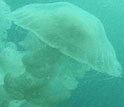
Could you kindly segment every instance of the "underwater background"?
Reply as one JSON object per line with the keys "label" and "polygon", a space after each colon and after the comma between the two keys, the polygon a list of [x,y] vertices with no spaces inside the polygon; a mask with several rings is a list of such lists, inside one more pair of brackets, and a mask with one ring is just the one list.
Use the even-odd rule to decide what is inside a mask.
{"label": "underwater background", "polygon": [[[77,89],[72,92],[72,94],[71,98],[63,103],[59,104],[59,106],[57,107],[124,107],[124,75],[123,73],[121,78],[111,77],[105,74],[102,74],[95,71],[91,72],[88,72],[84,78],[83,79],[79,81],[79,85]],[[116,52],[117,57],[123,69],[124,63],[124,1],[122,0],[5,0],[7,4],[11,7],[12,11],[27,4],[34,3],[48,3],[60,1],[67,1],[77,5],[78,6],[99,18],[103,24],[108,38],[112,44]],[[23,29],[21,33],[21,28],[17,28],[17,29],[13,27],[9,32],[9,40],[12,41],[17,42],[24,38],[23,37],[22,35],[26,33]],[[12,33],[15,32],[17,33]]]}

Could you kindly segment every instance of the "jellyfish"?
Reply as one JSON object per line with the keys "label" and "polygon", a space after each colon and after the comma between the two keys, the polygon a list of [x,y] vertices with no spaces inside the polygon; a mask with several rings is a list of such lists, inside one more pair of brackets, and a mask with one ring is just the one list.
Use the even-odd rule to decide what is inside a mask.
{"label": "jellyfish", "polygon": [[79,7],[67,2],[55,2],[57,3],[37,4],[30,4],[18,9],[14,11],[9,15],[9,19],[11,20],[17,25],[29,31],[34,33],[38,38],[48,45],[53,48],[55,48],[63,54],[72,58],[82,64],[86,64],[90,66],[93,69],[100,72],[109,74],[109,75],[117,77],[121,76],[121,66],[118,61],[114,50],[106,35],[104,28],[100,20],[91,14],[84,10],[80,8]]}
{"label": "jellyfish", "polygon": [[[7,43],[7,31],[11,26],[11,20],[10,22],[7,18],[7,16],[10,12],[10,7],[2,0],[0,0],[0,57],[1,55],[1,54]],[[0,61],[0,85],[3,84],[4,77],[5,73],[2,67],[1,60]]]}
{"label": "jellyfish", "polygon": [[[0,0],[0,11],[1,9],[0,16],[0,40],[2,39],[6,39],[7,37],[7,30],[10,28],[11,24],[11,20],[10,22],[7,18],[7,15],[11,12],[10,7],[2,0]],[[1,43],[2,42],[0,42],[0,43]],[[1,47],[1,46],[0,45],[0,47]]]}
{"label": "jellyfish", "polygon": [[78,84],[78,80],[84,77],[86,72],[91,69],[117,77],[121,76],[121,67],[116,57],[114,49],[109,41],[107,37],[103,26],[100,20],[94,16],[82,9],[70,3],[64,2],[55,2],[57,3],[37,4],[30,4],[20,8],[8,14],[8,20],[14,22],[17,26],[21,27],[30,33],[18,44],[24,48],[23,52],[19,51],[15,44],[9,43],[6,46],[2,51],[0,55],[0,60],[1,66],[0,72],[6,72],[2,80],[2,88],[5,93],[10,99],[8,100],[9,106],[19,106],[23,107],[27,106],[34,107],[56,107],[57,104],[66,100],[71,96],[71,91],[77,88]]}

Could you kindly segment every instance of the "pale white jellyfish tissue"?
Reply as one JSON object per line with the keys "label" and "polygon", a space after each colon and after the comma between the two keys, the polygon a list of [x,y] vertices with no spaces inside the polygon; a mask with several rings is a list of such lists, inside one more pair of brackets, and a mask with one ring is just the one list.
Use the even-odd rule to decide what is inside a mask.
{"label": "pale white jellyfish tissue", "polygon": [[[71,95],[71,91],[77,88],[78,84],[78,80],[84,77],[86,72],[93,69],[99,72],[106,73],[112,76],[119,77],[121,76],[121,67],[116,57],[115,52],[111,44],[107,38],[104,28],[102,24],[99,19],[82,9],[70,3],[64,2],[56,2],[58,3],[38,4],[30,4],[16,10],[8,14],[8,19],[13,22],[18,26],[28,31],[29,33],[20,44],[24,48],[23,52],[19,51],[17,47],[13,43],[12,48],[10,45],[4,48],[0,53],[0,71],[3,77],[2,81],[1,86],[5,93],[6,99],[5,99],[8,103],[8,107],[56,107],[58,103],[62,102],[68,99]],[[2,73],[5,72],[4,75]]]}

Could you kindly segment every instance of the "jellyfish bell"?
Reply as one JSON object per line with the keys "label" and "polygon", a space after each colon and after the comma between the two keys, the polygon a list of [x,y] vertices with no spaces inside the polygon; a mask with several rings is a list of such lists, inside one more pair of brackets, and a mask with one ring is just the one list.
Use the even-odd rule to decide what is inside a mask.
{"label": "jellyfish bell", "polygon": [[[11,12],[10,7],[3,1],[5,0],[0,0],[0,43],[2,40],[6,40],[7,38],[7,30],[10,29],[11,25],[11,20],[10,22],[7,18],[7,15]],[[0,47],[1,47],[1,46],[0,45]]]}
{"label": "jellyfish bell", "polygon": [[9,19],[19,26],[32,32],[41,40],[51,47],[57,49],[65,55],[70,57],[83,64],[88,64],[89,66],[97,71],[109,74],[109,75],[117,77],[121,76],[121,67],[116,57],[115,52],[111,44],[107,38],[104,28],[102,24],[99,19],[82,9],[70,3],[64,2],[56,2],[58,3],[38,4],[33,4],[27,5],[21,8],[16,10],[9,15]]}

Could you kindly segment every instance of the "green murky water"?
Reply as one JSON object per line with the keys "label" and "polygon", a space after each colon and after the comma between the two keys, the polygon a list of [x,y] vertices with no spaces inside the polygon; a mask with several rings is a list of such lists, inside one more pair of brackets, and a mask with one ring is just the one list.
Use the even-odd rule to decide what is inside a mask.
{"label": "green murky water", "polygon": [[[62,0],[5,0],[7,6],[3,4],[3,0],[0,0],[0,54],[0,107],[124,107],[124,77],[123,73],[124,59],[124,38],[123,36],[124,32],[123,28],[124,28],[124,0]],[[122,67],[122,77],[116,77],[110,76],[106,73],[97,72],[94,68],[89,70],[89,66],[81,65],[80,61],[69,55],[63,55],[63,53],[57,49],[52,47],[48,45],[46,41],[47,40],[43,41],[30,32],[31,30],[24,29],[24,27],[21,27],[8,20],[9,14],[11,14],[10,9],[12,12],[19,8],[32,3],[52,3],[55,2],[69,2],[85,10],[100,19],[103,25],[108,38],[114,48],[118,60]],[[71,55],[75,55],[73,53],[77,51],[75,49]],[[89,71],[85,73],[81,71]],[[107,53],[108,49],[105,49]],[[109,68],[109,64],[106,66]],[[21,12],[20,16],[23,14]],[[106,58],[108,54],[105,55]],[[26,9],[24,12],[26,13]]]}

